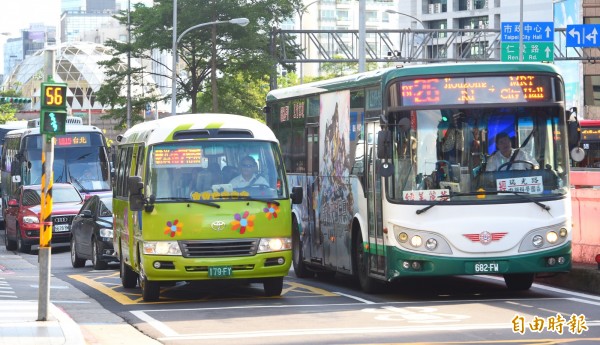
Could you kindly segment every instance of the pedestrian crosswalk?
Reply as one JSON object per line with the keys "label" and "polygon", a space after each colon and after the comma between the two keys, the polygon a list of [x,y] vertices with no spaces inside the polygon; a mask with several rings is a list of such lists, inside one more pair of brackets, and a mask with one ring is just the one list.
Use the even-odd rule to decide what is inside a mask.
{"label": "pedestrian crosswalk", "polygon": [[15,292],[10,285],[5,279],[4,277],[0,277],[0,299],[16,299],[17,297],[15,293]]}

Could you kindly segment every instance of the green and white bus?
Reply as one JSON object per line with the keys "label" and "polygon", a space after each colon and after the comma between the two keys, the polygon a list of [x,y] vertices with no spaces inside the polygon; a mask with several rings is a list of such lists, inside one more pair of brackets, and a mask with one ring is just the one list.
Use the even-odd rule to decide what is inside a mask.
{"label": "green and white bus", "polygon": [[[267,123],[279,138],[290,186],[303,187],[304,202],[293,207],[293,262],[295,274],[300,277],[312,276],[316,272],[339,272],[358,276],[362,288],[369,293],[401,277],[491,274],[503,276],[508,288],[516,290],[529,289],[536,273],[569,271],[571,266],[571,203],[569,185],[569,160],[564,89],[563,79],[554,65],[540,63],[466,63],[402,66],[275,90],[267,94]],[[504,161],[498,161],[495,138],[510,138],[513,147]]]}
{"label": "green and white bus", "polygon": [[[182,281],[237,279],[262,282],[266,296],[281,295],[283,283],[291,265],[291,202],[278,142],[273,133],[266,125],[247,117],[223,114],[194,114],[174,116],[135,125],[119,138],[113,202],[114,226],[113,244],[120,261],[122,286],[134,289],[139,281],[144,301],[155,301],[159,299],[161,285]],[[252,177],[243,186],[234,181],[234,177],[249,170]],[[303,192],[296,187],[292,199],[299,203]]]}

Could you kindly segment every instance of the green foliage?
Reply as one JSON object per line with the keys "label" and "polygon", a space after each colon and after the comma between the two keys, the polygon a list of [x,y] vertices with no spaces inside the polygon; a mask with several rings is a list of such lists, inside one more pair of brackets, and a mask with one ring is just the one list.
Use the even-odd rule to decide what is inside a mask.
{"label": "green foliage", "polygon": [[[176,90],[178,100],[192,99],[191,112],[197,112],[197,94],[210,92],[210,78],[213,67],[221,74],[226,76],[237,76],[243,72],[244,79],[256,83],[263,81],[265,75],[270,75],[277,62],[271,57],[271,29],[277,26],[277,22],[291,18],[300,4],[300,0],[257,0],[250,2],[234,0],[178,0],[177,23],[177,34],[181,35],[185,30],[199,24],[217,21],[225,21],[235,18],[248,18],[250,23],[245,27],[227,23],[197,28],[181,36],[177,49],[179,65]],[[142,4],[136,4],[130,16],[132,43],[110,41],[106,44],[115,49],[115,58],[102,64],[107,67],[108,76],[97,95],[98,99],[102,104],[110,106],[111,110],[109,117],[119,119],[121,126],[125,123],[124,117],[126,104],[125,94],[127,74],[127,69],[117,57],[123,57],[129,52],[134,59],[142,59],[150,63],[163,65],[167,79],[171,77],[171,66],[154,57],[152,50],[171,53],[172,49],[173,0],[154,0],[154,7],[146,7]],[[161,100],[161,97],[136,97],[132,101],[132,107]],[[232,89],[228,83],[222,87],[218,84],[225,82],[223,77],[217,83],[218,90],[227,90],[222,97],[229,95]],[[127,13],[123,11],[116,18],[123,24],[127,25]],[[131,79],[140,80],[141,70],[131,70]],[[142,120],[141,116],[132,116],[132,124]],[[220,106],[228,105],[228,101],[219,101]],[[162,99],[170,100],[170,95],[164,95]],[[211,58],[215,57],[214,66]],[[283,66],[290,69],[294,66]]]}
{"label": "green foliage", "polygon": [[[15,116],[15,114],[18,110],[23,108],[24,106],[23,104],[11,103],[4,103],[0,105],[0,124],[4,124],[8,121],[14,121],[19,120]],[[16,91],[17,90],[9,89],[8,90],[0,91],[0,97],[21,97],[21,93]]]}
{"label": "green foliage", "polygon": [[[323,79],[327,79],[337,77],[349,75],[353,74],[358,73],[359,68],[359,64],[356,62],[324,62],[321,67],[321,71],[324,72],[325,76]],[[377,63],[372,62],[365,65],[365,69],[368,71],[374,70],[378,68]],[[345,58],[340,55],[334,55],[333,58],[335,60],[341,60]]]}

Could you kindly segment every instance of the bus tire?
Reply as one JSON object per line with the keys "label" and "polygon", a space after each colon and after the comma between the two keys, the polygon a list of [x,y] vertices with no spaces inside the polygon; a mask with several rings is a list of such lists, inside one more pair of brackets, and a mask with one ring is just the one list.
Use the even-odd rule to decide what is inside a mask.
{"label": "bus tire", "polygon": [[283,277],[275,277],[273,278],[265,278],[263,282],[265,296],[269,297],[276,296],[280,296],[283,288]]}
{"label": "bus tire", "polygon": [[124,261],[122,255],[122,251],[119,256],[120,262],[120,276],[123,288],[135,288],[137,284],[138,276]]}
{"label": "bus tire", "polygon": [[16,230],[18,238],[17,239],[17,250],[20,252],[29,254],[31,250],[31,245],[26,245],[23,240],[19,226],[17,224]]}
{"label": "bus tire", "polygon": [[508,289],[514,291],[522,291],[530,289],[534,280],[534,273],[520,273],[518,274],[505,274],[504,277],[505,283]]}
{"label": "bus tire", "polygon": [[70,254],[72,267],[77,268],[79,268],[84,267],[86,260],[79,257],[76,252],[75,242],[72,236],[70,244]]}
{"label": "bus tire", "polygon": [[152,281],[148,280],[143,267],[143,263],[138,261],[139,267],[139,284],[142,291],[142,297],[145,302],[154,302],[159,300],[160,296],[160,283],[156,281]]}
{"label": "bus tire", "polygon": [[303,261],[302,244],[300,238],[299,231],[299,227],[296,219],[294,217],[293,221],[292,234],[292,259],[294,270],[295,275],[299,278],[310,278],[313,276],[313,272],[311,272]]}
{"label": "bus tire", "polygon": [[11,250],[9,251],[16,250],[17,248],[17,242],[14,240],[10,240],[8,236],[6,228],[5,229],[5,244],[6,250]]}
{"label": "bus tire", "polygon": [[355,232],[354,241],[353,251],[354,265],[355,271],[361,288],[364,292],[372,294],[380,292],[382,287],[382,283],[373,278],[368,276],[368,263],[367,254],[365,253],[363,240],[360,231]]}

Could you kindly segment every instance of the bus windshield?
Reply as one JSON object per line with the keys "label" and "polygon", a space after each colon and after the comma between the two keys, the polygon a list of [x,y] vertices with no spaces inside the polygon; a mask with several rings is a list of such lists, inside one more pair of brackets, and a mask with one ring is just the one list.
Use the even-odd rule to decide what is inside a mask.
{"label": "bus windshield", "polygon": [[283,177],[283,165],[278,152],[277,144],[269,142],[231,140],[233,141],[178,143],[163,143],[152,146],[149,151],[146,192],[146,196],[154,197],[157,202],[165,202],[187,200],[225,200],[243,197],[265,199],[286,198],[288,194]]}
{"label": "bus windshield", "polygon": [[[111,190],[108,159],[100,133],[76,133],[58,137],[55,142],[53,171],[54,175],[54,182],[70,183],[82,193],[90,193]],[[23,175],[23,184],[28,185],[41,183],[42,167],[41,156],[42,152],[40,135],[27,137],[26,142],[27,151],[26,153],[28,162],[26,171]]]}
{"label": "bus windshield", "polygon": [[547,106],[541,107],[521,107],[441,108],[390,112],[389,125],[392,136],[393,177],[388,180],[388,193],[391,199],[400,202],[430,201],[505,200],[520,193],[529,194],[533,197],[542,197],[552,195],[563,195],[567,192],[569,159],[562,135],[566,135],[565,125],[562,114],[564,110],[559,106]]}

